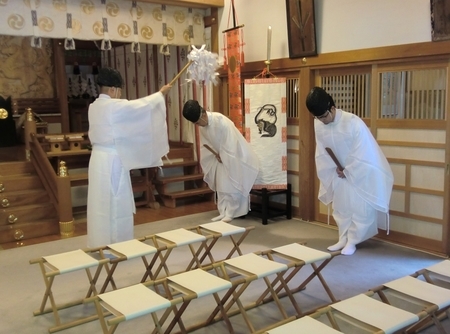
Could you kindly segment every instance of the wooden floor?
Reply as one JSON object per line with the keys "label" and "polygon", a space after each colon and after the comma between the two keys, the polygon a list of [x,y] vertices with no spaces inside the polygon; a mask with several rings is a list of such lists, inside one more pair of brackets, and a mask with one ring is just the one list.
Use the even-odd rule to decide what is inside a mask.
{"label": "wooden floor", "polygon": [[[177,208],[171,208],[165,207],[161,204],[159,209],[154,209],[143,207],[137,208],[135,218],[135,225],[158,221],[166,219],[179,217],[192,214],[214,210],[216,210],[216,204],[212,201],[208,201],[196,202],[195,199],[190,201],[185,200],[177,202]],[[25,159],[25,149],[21,144],[20,146],[8,147],[4,147],[0,148],[0,162],[19,161]],[[61,239],[60,235],[53,235],[49,236],[15,242],[0,244],[0,249],[7,249],[21,247],[29,245],[51,241]],[[75,217],[75,236],[86,235],[86,223],[85,214],[81,213]]]}

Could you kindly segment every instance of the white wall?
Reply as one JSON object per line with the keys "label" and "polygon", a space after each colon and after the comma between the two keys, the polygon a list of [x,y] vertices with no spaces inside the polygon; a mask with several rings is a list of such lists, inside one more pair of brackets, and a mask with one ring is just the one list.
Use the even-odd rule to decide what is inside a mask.
{"label": "white wall", "polygon": [[[430,0],[315,0],[315,21],[318,53],[325,53],[385,46],[406,44],[431,41],[430,6]],[[235,6],[237,17],[237,24],[244,24],[243,32],[245,45],[244,50],[246,62],[265,60],[267,55],[267,32],[268,26],[272,26],[272,36],[271,59],[289,58],[287,39],[286,0],[235,0]],[[231,0],[225,0],[225,6],[219,13],[219,45],[220,49],[219,55],[223,57],[223,36],[222,31],[233,26],[232,19],[228,20]]]}

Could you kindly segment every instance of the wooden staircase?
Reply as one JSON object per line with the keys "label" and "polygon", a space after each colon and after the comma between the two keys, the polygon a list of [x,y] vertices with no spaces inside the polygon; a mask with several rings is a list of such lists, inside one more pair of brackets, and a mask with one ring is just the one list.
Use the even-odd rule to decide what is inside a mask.
{"label": "wooden staircase", "polygon": [[0,164],[0,243],[15,242],[37,237],[55,234],[59,234],[59,229],[58,214],[45,189],[31,162],[27,161],[17,161],[15,162],[6,162]]}
{"label": "wooden staircase", "polygon": [[170,142],[170,151],[168,155],[168,159],[163,159],[164,163],[160,171],[155,176],[152,181],[159,196],[164,205],[173,208],[177,206],[177,201],[184,199],[191,199],[195,197],[196,201],[202,200],[209,201],[213,199],[214,193],[203,180],[203,174],[199,170],[198,162],[194,158],[194,150],[192,144],[183,144]]}
{"label": "wooden staircase", "polygon": [[[60,232],[58,212],[31,161],[21,160],[17,161],[0,163],[0,243],[18,242],[22,240],[51,235],[58,235]],[[144,205],[157,209],[159,205],[155,198],[155,194],[165,206],[175,208],[182,200],[209,201],[213,199],[214,194],[203,180],[203,174],[199,171],[198,164],[194,157],[194,152],[192,144],[176,144],[172,143],[168,159],[164,158],[164,164],[161,169],[151,168],[132,171],[132,179],[133,191],[141,195],[135,198],[137,207]],[[64,151],[49,157],[52,164],[57,164],[59,160],[66,160],[72,187],[87,184],[87,173],[75,174],[70,173],[71,167],[85,167],[89,155],[66,155]],[[76,207],[73,213],[75,215],[85,211],[85,207]]]}

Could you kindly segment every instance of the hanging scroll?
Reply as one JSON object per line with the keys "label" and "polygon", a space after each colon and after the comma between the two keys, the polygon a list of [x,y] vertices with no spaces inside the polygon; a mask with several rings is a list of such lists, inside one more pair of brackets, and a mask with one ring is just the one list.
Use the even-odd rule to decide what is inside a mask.
{"label": "hanging scroll", "polygon": [[254,185],[253,189],[287,189],[287,125],[286,102],[286,78],[262,78],[260,79],[249,79],[245,80],[245,134],[247,141],[251,143],[252,147],[259,158],[260,166],[260,171]]}
{"label": "hanging scroll", "polygon": [[240,29],[234,29],[226,33],[227,46],[226,50],[227,54],[228,80],[229,88],[229,117],[241,133],[243,133],[243,122],[241,96],[242,96],[241,87],[241,52],[240,33]]}
{"label": "hanging scroll", "polygon": [[234,0],[231,0],[231,3],[229,15],[229,21],[231,14],[233,19],[233,27],[222,32],[225,34],[224,39],[225,46],[224,50],[225,55],[224,68],[228,70],[229,107],[229,117],[233,122],[238,130],[243,134],[243,116],[241,98],[242,94],[241,87],[241,67],[244,63],[243,42],[243,34],[242,29],[243,25],[238,26],[236,16],[234,4]]}

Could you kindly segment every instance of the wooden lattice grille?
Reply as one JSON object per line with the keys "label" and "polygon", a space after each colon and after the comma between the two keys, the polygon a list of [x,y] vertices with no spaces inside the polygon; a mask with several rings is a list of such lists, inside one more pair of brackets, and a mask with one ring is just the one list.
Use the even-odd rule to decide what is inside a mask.
{"label": "wooden lattice grille", "polygon": [[446,106],[446,69],[443,68],[439,69],[432,69],[386,72],[380,73],[380,99],[379,103],[380,107],[379,114],[379,118],[405,119],[428,120],[442,120],[446,119],[445,104]]}
{"label": "wooden lattice grille", "polygon": [[362,118],[370,118],[370,74],[367,73],[363,74],[353,74],[339,75],[321,76],[321,87],[325,89],[333,98],[335,102],[336,108],[338,108],[355,114]]}
{"label": "wooden lattice grille", "polygon": [[298,116],[298,80],[297,78],[291,79],[287,78],[289,79],[286,79],[286,85],[287,107],[287,117],[290,118],[297,118]]}

